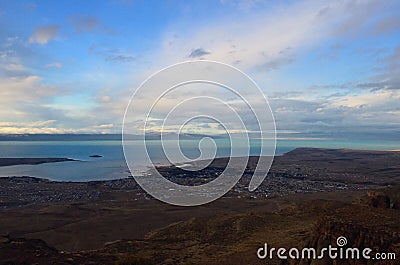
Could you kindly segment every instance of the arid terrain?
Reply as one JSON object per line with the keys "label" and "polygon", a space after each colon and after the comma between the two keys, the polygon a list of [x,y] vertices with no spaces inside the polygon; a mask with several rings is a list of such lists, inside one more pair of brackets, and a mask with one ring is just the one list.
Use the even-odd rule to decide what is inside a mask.
{"label": "arid terrain", "polygon": [[[249,192],[246,187],[257,157],[251,158],[244,176],[235,188],[222,198],[211,203],[197,207],[180,207],[168,205],[150,197],[130,178],[118,180],[80,183],[68,182],[64,183],[29,177],[16,177],[0,178],[0,264],[399,264],[400,246],[400,152],[365,151],[324,149],[297,149],[282,156],[276,158],[267,179],[255,192]],[[319,249],[330,244],[335,246],[338,236],[345,236],[350,247],[369,247],[375,252],[385,252],[396,253],[397,260],[299,260],[257,259],[257,250],[266,243],[274,248],[311,247]],[[165,167],[160,170],[171,180],[181,183],[201,183],[207,181],[227,163],[225,159],[217,159],[203,172],[191,174],[172,167]]]}

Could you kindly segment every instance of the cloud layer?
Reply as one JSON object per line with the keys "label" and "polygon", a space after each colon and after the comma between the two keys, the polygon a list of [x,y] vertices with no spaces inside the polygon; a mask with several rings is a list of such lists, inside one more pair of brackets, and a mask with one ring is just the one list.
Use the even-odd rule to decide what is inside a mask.
{"label": "cloud layer", "polygon": [[[234,0],[211,3],[185,4],[174,6],[153,6],[151,10],[146,4],[124,6],[101,3],[97,9],[83,3],[78,15],[60,7],[53,15],[40,5],[28,9],[4,8],[0,21],[0,105],[0,133],[80,132],[119,133],[125,108],[135,88],[151,74],[171,64],[189,60],[213,60],[234,65],[251,76],[268,96],[277,121],[278,132],[304,137],[342,137],[350,135],[384,134],[394,138],[400,127],[400,95],[400,20],[396,11],[399,7],[398,1],[321,1],[267,2]],[[221,132],[214,124],[202,121],[199,126],[201,132]],[[22,21],[23,27],[7,14],[15,14],[20,18],[31,15],[32,26]],[[155,100],[150,96],[142,104],[151,104]],[[188,89],[180,97],[197,93]],[[192,105],[194,111],[201,106]],[[172,99],[166,105],[174,103]]]}

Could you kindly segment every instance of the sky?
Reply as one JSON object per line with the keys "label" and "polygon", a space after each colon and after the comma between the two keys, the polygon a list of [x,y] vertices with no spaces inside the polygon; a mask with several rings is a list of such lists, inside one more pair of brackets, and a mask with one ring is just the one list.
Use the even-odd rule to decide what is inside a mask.
{"label": "sky", "polygon": [[[279,137],[370,139],[400,139],[400,28],[400,1],[264,1],[252,0],[178,1],[172,0],[160,1],[118,0],[89,1],[29,1],[1,0],[0,8],[0,133],[120,133],[125,109],[132,94],[149,75],[172,64],[194,60],[210,60],[229,64],[248,74],[258,85],[268,99],[274,116]],[[209,129],[200,132],[214,134],[219,130]],[[154,99],[148,98],[150,104]]]}

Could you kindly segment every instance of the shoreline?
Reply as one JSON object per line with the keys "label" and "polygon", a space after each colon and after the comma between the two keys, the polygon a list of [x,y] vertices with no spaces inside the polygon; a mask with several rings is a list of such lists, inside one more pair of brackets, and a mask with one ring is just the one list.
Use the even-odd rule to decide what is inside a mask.
{"label": "shoreline", "polygon": [[134,180],[134,178],[128,176],[128,177],[113,179],[92,180],[88,181],[72,181],[54,180],[47,178],[43,177],[31,176],[26,175],[28,176],[0,176],[0,181],[3,180],[14,181],[15,179],[15,182],[34,183],[42,182],[58,184],[90,184],[111,182],[116,181],[114,182],[129,180]]}
{"label": "shoreline", "polygon": [[[356,165],[359,159],[365,159],[371,163],[376,161],[381,165],[376,168],[379,172],[383,170],[381,162],[376,160],[381,160],[382,156],[388,156],[389,160],[397,159],[400,149],[392,150],[371,150],[339,148],[321,148],[299,147],[275,157],[270,172],[273,172],[273,169],[280,165],[296,161],[296,163],[304,164],[302,165],[308,167],[312,165],[305,165],[312,161],[313,163],[312,167],[318,167],[322,165],[313,164],[318,161],[334,160],[343,162],[352,160]],[[70,162],[78,162],[83,160],[63,157],[37,157],[29,158],[8,157],[6,158],[0,158],[0,168],[9,166],[32,165],[37,165],[49,163]],[[102,181],[108,181],[132,178],[132,174],[128,172],[131,175],[121,176],[114,179],[111,175],[109,179],[96,179],[85,181],[55,180],[50,177],[31,175],[27,171],[26,175],[13,175],[11,174],[0,176],[2,178],[10,177],[23,178],[30,178],[45,179],[54,182],[66,183],[71,182],[80,183]],[[225,167],[230,157],[217,157],[210,163],[209,167],[214,168],[218,168]],[[160,169],[168,169],[172,171],[179,167],[176,165],[166,164],[164,165],[154,165]],[[249,156],[249,166],[254,167],[259,156]],[[279,171],[286,171],[288,170],[283,168]],[[327,165],[329,168],[335,165]],[[366,166],[357,165],[363,168]]]}
{"label": "shoreline", "polygon": [[79,160],[68,158],[52,158],[48,157],[46,158],[0,158],[0,167],[10,166],[21,165],[37,165],[47,163],[68,162],[76,162],[81,160]]}

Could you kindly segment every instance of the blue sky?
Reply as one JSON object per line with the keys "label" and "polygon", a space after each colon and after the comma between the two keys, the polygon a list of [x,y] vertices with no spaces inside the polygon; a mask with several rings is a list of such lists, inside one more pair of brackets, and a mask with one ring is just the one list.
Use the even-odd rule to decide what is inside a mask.
{"label": "blue sky", "polygon": [[233,65],[246,73],[256,81],[268,98],[275,116],[279,137],[361,137],[398,139],[400,123],[400,19],[398,15],[399,1],[275,1],[239,0],[207,1],[137,1],[133,0],[77,1],[12,1],[2,0],[0,4],[0,125],[0,133],[120,133],[123,115],[130,96],[145,78],[166,66],[183,61],[201,59],[214,60]]}

